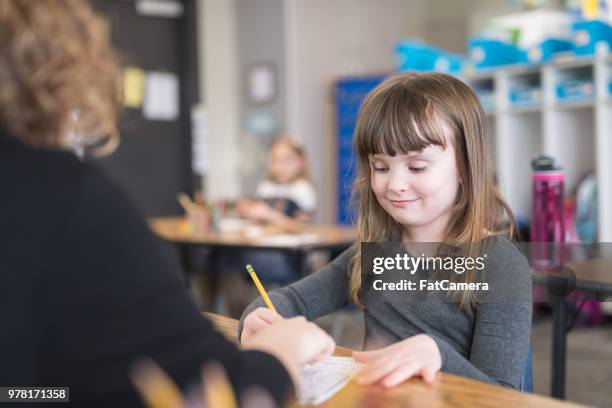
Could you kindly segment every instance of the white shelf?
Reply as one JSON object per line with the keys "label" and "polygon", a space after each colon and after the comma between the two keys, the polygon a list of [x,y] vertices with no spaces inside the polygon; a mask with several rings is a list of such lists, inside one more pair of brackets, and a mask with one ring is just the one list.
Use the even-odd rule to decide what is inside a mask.
{"label": "white shelf", "polygon": [[541,65],[525,64],[513,64],[515,65],[510,65],[504,68],[504,71],[511,75],[517,75],[536,74],[541,71]]}
{"label": "white shelf", "polygon": [[551,65],[561,68],[569,68],[589,66],[593,66],[596,60],[593,56],[589,56],[579,57],[573,56],[567,59],[563,58],[552,61]]}
{"label": "white shelf", "polygon": [[552,106],[553,109],[564,109],[569,110],[574,109],[593,108],[596,104],[594,100],[585,100],[571,101],[573,100],[563,101],[557,100]]}
{"label": "white shelf", "polygon": [[[612,58],[609,54],[592,57],[565,59],[542,65],[517,64],[499,69],[473,73],[463,78],[470,84],[481,87],[484,82],[490,86],[496,109],[487,111],[489,137],[494,154],[495,171],[501,192],[517,216],[522,219],[529,219],[531,212],[532,179],[531,160],[541,154],[551,155],[563,167],[566,175],[565,190],[566,195],[574,192],[578,183],[588,172],[595,172],[598,180],[598,240],[604,242],[612,242],[612,161],[612,96],[609,92],[608,84],[612,79]],[[562,80],[592,78],[596,94],[592,100],[558,100],[555,89]],[[510,91],[518,86],[541,86],[541,103],[530,105],[511,104]]]}
{"label": "white shelf", "polygon": [[505,113],[515,114],[530,113],[541,113],[543,109],[544,108],[540,105],[512,105],[506,109]]}

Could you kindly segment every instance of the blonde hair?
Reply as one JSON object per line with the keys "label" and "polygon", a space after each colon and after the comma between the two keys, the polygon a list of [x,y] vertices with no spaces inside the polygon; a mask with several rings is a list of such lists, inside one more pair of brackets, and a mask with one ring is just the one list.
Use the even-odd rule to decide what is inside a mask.
{"label": "blonde hair", "polygon": [[[308,169],[306,153],[302,143],[297,138],[287,135],[280,135],[273,140],[268,150],[270,153],[276,145],[287,145],[293,152],[293,153],[299,157],[303,164],[301,170],[291,182],[299,180],[304,180],[312,183],[312,181]],[[268,170],[267,179],[273,182],[277,182],[276,177]]]}
{"label": "blonde hair", "polygon": [[16,137],[32,145],[53,148],[63,147],[70,132],[86,136],[86,143],[98,143],[102,140],[109,142],[106,146],[115,146],[118,136],[116,121],[120,105],[120,72],[115,54],[109,42],[109,31],[105,21],[94,14],[86,1],[76,0],[33,1],[28,0],[0,1],[0,123]]}
{"label": "blonde hair", "polygon": [[[384,81],[367,96],[360,110],[354,136],[354,148],[358,157],[358,169],[353,188],[354,198],[358,205],[357,225],[359,242],[374,242],[391,241],[403,228],[379,204],[370,186],[371,174],[369,156],[375,154],[393,155],[422,150],[429,145],[438,145],[446,149],[447,143],[441,121],[453,132],[449,140],[454,145],[460,185],[452,211],[453,215],[445,233],[445,242],[459,245],[468,244],[469,255],[474,255],[475,249],[469,245],[480,242],[489,234],[513,235],[514,218],[512,212],[495,187],[485,126],[485,115],[476,95],[466,84],[449,75],[437,73],[397,75]],[[360,247],[351,262],[349,292],[351,301],[362,307],[359,294],[361,287],[361,252]],[[476,301],[470,291],[460,293],[460,306],[469,311]],[[464,273],[462,278],[454,277],[468,282],[473,279],[472,274]],[[504,216],[510,221],[510,225],[504,225]]]}

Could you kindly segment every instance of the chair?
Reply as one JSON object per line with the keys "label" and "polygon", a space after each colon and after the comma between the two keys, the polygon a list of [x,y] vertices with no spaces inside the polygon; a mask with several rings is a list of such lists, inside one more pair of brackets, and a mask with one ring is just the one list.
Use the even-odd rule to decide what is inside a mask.
{"label": "chair", "polygon": [[520,391],[529,393],[533,393],[533,387],[532,364],[532,355],[531,344],[528,350],[527,356],[524,367],[522,378],[521,377]]}

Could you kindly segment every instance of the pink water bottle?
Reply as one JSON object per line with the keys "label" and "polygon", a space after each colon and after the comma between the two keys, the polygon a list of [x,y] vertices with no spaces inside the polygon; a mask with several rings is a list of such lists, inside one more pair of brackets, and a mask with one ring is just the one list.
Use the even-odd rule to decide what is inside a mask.
{"label": "pink water bottle", "polygon": [[[533,175],[533,201],[530,237],[531,243],[563,243],[565,239],[564,216],[564,173],[562,169],[556,166],[553,157],[541,156],[532,161]],[[531,244],[539,248],[534,255],[534,266],[539,269],[551,269],[561,264],[564,260],[560,258],[563,252],[558,250],[563,246]]]}

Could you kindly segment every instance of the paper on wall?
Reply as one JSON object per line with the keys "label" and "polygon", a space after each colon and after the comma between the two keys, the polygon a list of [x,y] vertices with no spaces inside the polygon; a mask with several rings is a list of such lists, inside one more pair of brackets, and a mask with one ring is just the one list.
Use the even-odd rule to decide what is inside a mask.
{"label": "paper on wall", "polygon": [[178,77],[172,73],[154,71],[149,73],[146,78],[145,97],[143,109],[143,114],[145,118],[152,120],[161,120],[172,121],[177,119],[179,114],[179,100]]}
{"label": "paper on wall", "polygon": [[192,168],[195,173],[201,176],[204,176],[207,170],[208,143],[209,127],[208,111],[201,105],[197,105],[192,108],[191,116],[192,124]]}
{"label": "paper on wall", "polygon": [[134,67],[126,67],[123,72],[123,94],[124,106],[130,108],[140,108],[143,103],[145,73],[142,69]]}

